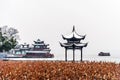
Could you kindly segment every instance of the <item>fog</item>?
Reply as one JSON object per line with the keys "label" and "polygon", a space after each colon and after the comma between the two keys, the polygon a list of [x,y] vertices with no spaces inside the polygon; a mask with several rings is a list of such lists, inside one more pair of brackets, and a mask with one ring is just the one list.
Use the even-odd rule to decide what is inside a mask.
{"label": "fog", "polygon": [[[74,25],[75,25],[76,31],[81,35],[87,35],[84,41],[82,42],[89,42],[88,46],[83,50],[83,54],[86,56],[92,55],[96,55],[101,51],[105,52],[109,52],[113,55],[114,55],[118,56],[120,52],[120,7],[120,1],[118,0],[0,0],[0,26],[8,25],[8,27],[12,27],[18,29],[20,37],[19,44],[21,44],[25,42],[31,44],[33,44],[33,40],[37,40],[38,38],[44,41],[46,42],[44,43],[50,44],[51,52],[57,56],[64,56],[64,50],[65,49],[60,46],[59,41],[61,42],[65,42],[62,38],[61,34],[65,35],[71,33],[73,26]],[[76,54],[79,53],[77,50]],[[70,50],[69,53],[71,54]]]}

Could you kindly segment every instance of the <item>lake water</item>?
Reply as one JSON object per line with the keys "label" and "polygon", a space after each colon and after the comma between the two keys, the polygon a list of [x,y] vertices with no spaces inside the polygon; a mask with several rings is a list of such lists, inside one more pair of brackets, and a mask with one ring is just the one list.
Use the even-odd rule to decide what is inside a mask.
{"label": "lake water", "polygon": [[[112,62],[120,63],[120,58],[113,57],[111,56],[95,56],[93,57],[83,57],[83,61],[95,61],[98,62],[96,61],[100,62],[99,61]],[[42,60],[49,61],[53,60],[51,61],[60,60],[64,61],[65,60],[64,57],[58,57],[60,58],[56,57],[54,58],[8,58],[6,59],[13,60],[39,60],[43,61]],[[76,61],[80,61],[80,58],[76,58],[75,57]],[[72,60],[72,56],[71,59],[69,56],[68,61],[71,61]]]}
{"label": "lake water", "polygon": [[[111,56],[99,56],[96,54],[83,54],[83,61],[100,61],[113,62],[120,63],[120,55],[118,54],[111,54]],[[8,58],[6,59],[13,60],[45,60],[49,61],[54,60],[52,61],[56,60],[60,60],[64,61],[65,60],[64,53],[62,54],[53,54],[56,56],[53,58]],[[78,55],[76,52],[75,57],[76,62],[77,61],[80,61],[80,52]],[[69,53],[68,56],[68,61],[70,61],[74,58],[72,58],[72,53]],[[1,59],[2,59],[2,58],[1,57]]]}

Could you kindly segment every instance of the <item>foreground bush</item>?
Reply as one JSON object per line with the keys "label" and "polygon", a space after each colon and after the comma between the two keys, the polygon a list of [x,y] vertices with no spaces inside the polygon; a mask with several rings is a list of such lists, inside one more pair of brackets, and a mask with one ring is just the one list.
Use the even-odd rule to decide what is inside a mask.
{"label": "foreground bush", "polygon": [[0,80],[120,80],[120,66],[119,64],[103,62],[69,62],[51,61],[0,61]]}

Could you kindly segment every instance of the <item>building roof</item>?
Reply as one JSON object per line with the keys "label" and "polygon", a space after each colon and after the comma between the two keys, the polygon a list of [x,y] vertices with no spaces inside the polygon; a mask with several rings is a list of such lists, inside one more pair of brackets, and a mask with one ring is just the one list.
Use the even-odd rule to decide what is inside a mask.
{"label": "building roof", "polygon": [[29,48],[29,44],[25,43],[23,45],[22,43],[20,49],[28,49]]}
{"label": "building roof", "polygon": [[49,44],[45,44],[44,41],[39,40],[41,39],[36,39],[38,40],[34,41],[34,44],[31,45],[36,46],[49,46]]}
{"label": "building roof", "polygon": [[37,39],[37,40],[33,42],[38,43],[44,43],[44,41],[42,41],[39,39]]}
{"label": "building roof", "polygon": [[68,39],[66,40],[72,39],[76,39],[80,40],[83,39],[83,41],[86,35],[82,36],[84,35],[80,35],[76,32],[75,27],[76,26],[73,26],[73,30],[72,30],[71,34],[63,36],[62,34],[63,39]]}
{"label": "building roof", "polygon": [[61,43],[59,44],[63,47],[70,48],[76,47],[74,48],[79,48],[86,47],[88,43]]}
{"label": "building roof", "polygon": [[39,43],[41,44],[32,44],[33,46],[37,45],[35,46],[49,46],[49,44]]}
{"label": "building roof", "polygon": [[20,45],[24,46],[29,46],[29,44],[25,43]]}

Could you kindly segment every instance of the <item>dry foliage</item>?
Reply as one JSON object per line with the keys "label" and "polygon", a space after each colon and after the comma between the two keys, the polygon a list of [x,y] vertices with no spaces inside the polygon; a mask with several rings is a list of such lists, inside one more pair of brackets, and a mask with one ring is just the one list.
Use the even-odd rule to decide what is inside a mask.
{"label": "dry foliage", "polygon": [[0,61],[0,80],[120,80],[120,64],[118,64],[107,62],[71,62],[53,61]]}

